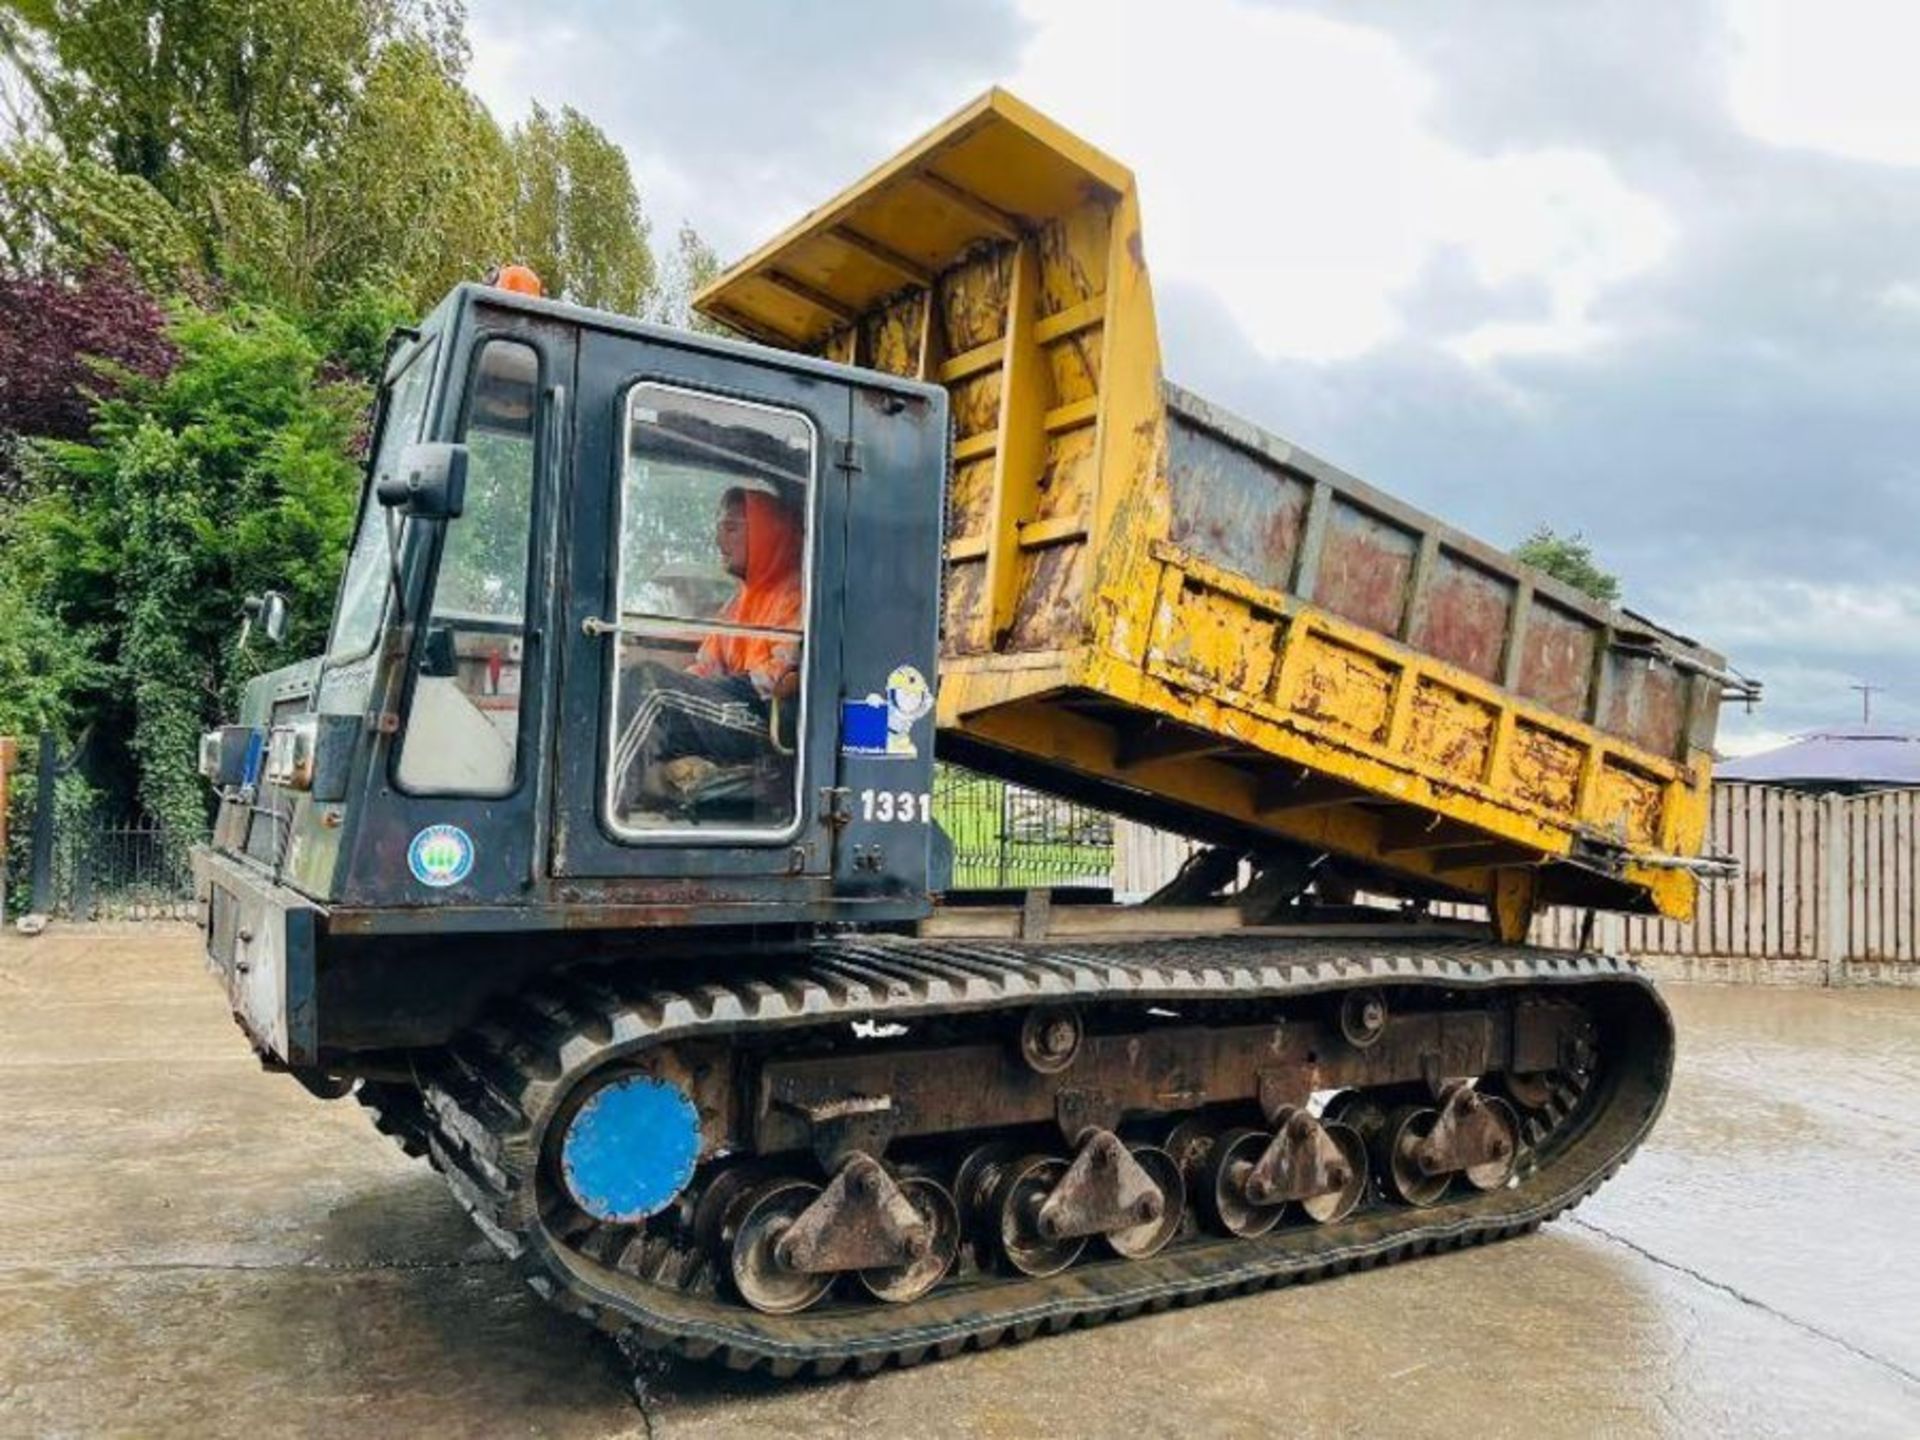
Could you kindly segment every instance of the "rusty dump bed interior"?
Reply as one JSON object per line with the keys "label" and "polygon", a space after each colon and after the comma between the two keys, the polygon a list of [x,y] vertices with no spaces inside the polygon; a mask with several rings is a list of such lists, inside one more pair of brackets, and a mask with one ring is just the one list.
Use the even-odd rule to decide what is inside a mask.
{"label": "rusty dump bed interior", "polygon": [[1689,641],[1582,595],[1163,380],[1135,181],[1128,170],[1007,94],[991,92],[715,280],[696,300],[701,311],[760,341],[946,385],[954,417],[938,723],[945,756],[1221,844],[1291,842],[1345,858],[1364,881],[1408,894],[1476,898],[1523,911],[1548,901],[1688,916],[1697,881],[1684,864],[1701,846],[1723,661]]}

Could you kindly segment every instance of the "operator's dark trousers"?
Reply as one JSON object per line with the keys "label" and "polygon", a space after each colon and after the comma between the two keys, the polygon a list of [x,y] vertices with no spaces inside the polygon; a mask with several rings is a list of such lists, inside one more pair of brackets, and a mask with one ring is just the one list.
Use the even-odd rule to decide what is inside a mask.
{"label": "operator's dark trousers", "polygon": [[633,709],[624,723],[614,758],[614,774],[623,777],[617,793],[628,806],[641,794],[652,766],[690,754],[724,765],[749,760],[766,751],[768,740],[767,707],[745,675],[707,679],[649,660],[631,668],[623,678],[623,691],[633,697]]}

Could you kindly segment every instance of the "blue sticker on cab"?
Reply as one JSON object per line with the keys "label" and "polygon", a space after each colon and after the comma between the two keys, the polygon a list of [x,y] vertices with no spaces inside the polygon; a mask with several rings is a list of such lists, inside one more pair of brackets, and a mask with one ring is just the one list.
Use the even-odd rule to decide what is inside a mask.
{"label": "blue sticker on cab", "polygon": [[419,831],[410,843],[407,854],[410,871],[418,882],[432,888],[447,888],[465,880],[473,868],[475,849],[470,836],[460,827],[449,824],[434,824]]}
{"label": "blue sticker on cab", "polygon": [[842,752],[849,755],[884,755],[887,750],[888,726],[888,708],[883,696],[876,694],[860,699],[845,699],[842,708]]}

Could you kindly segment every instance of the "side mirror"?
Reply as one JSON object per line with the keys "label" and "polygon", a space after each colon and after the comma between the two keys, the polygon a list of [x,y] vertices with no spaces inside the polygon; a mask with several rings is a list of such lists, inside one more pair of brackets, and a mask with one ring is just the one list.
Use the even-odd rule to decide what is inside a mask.
{"label": "side mirror", "polygon": [[290,619],[290,606],[285,596],[280,592],[269,590],[255,596],[247,596],[243,603],[244,621],[241,642],[243,649],[249,635],[256,626],[269,642],[278,643],[284,640]]}
{"label": "side mirror", "polygon": [[280,643],[285,639],[290,617],[289,601],[280,592],[268,590],[261,597],[260,627],[267,640],[273,643]]}
{"label": "side mirror", "polygon": [[427,519],[454,519],[463,511],[468,462],[468,447],[458,443],[430,442],[408,445],[401,452],[395,474],[384,476],[377,481],[375,495],[381,505],[409,517]]}

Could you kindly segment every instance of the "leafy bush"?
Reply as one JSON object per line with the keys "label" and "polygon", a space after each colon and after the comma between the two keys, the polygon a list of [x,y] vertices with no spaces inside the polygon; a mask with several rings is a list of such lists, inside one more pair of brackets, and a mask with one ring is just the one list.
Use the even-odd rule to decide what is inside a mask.
{"label": "leafy bush", "polygon": [[69,668],[67,706],[97,723],[108,751],[101,761],[115,789],[176,831],[192,831],[204,823],[204,790],[193,768],[198,733],[232,707],[248,668],[234,650],[242,598],[265,587],[281,588],[292,602],[291,654],[318,648],[331,604],[359,486],[349,444],[368,393],[360,384],[323,378],[321,350],[299,327],[273,311],[242,305],[211,313],[181,306],[167,332],[178,361],[162,379],[129,378],[118,394],[99,403],[89,441],[40,441],[47,472],[42,489],[15,509],[5,525],[9,559],[0,595],[12,587],[14,603],[87,639],[81,672]]}

